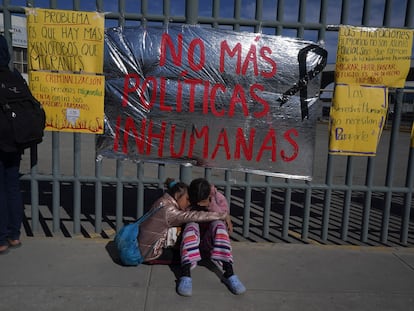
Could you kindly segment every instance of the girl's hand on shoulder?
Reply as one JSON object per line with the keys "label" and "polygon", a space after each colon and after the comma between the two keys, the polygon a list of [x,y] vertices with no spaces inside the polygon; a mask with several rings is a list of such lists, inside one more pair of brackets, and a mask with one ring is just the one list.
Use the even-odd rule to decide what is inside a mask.
{"label": "girl's hand on shoulder", "polygon": [[215,195],[217,191],[217,188],[213,185],[211,185],[210,195],[212,196],[216,196]]}
{"label": "girl's hand on shoulder", "polygon": [[221,212],[219,213],[220,217],[219,215],[219,220],[221,220],[225,221],[227,219],[228,215],[228,213],[226,212]]}

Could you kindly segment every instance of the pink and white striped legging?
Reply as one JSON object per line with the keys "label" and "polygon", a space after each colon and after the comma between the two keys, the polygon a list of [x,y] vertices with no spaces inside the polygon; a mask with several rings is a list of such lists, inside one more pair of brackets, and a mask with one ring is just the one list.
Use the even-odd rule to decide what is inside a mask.
{"label": "pink and white striped legging", "polygon": [[208,223],[208,230],[200,237],[200,227],[198,223],[193,222],[186,225],[182,235],[181,252],[181,265],[191,264],[193,269],[201,259],[201,253],[206,254],[210,259],[218,262],[219,263],[226,262],[233,263],[232,249],[229,236],[225,222],[218,220]]}

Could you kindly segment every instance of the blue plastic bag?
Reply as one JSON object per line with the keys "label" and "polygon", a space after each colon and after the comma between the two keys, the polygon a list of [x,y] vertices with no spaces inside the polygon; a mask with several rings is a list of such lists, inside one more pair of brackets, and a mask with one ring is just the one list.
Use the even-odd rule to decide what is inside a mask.
{"label": "blue plastic bag", "polygon": [[137,220],[137,222],[125,225],[120,230],[116,235],[114,240],[119,253],[120,259],[123,265],[128,266],[136,266],[142,263],[144,259],[140,251],[138,243],[139,224]]}
{"label": "blue plastic bag", "polygon": [[142,216],[135,222],[130,224],[124,225],[117,233],[114,239],[115,244],[117,248],[121,262],[124,266],[137,266],[143,262],[147,254],[143,257],[140,251],[138,242],[139,226],[142,222],[162,208],[162,204],[159,207],[152,209]]}

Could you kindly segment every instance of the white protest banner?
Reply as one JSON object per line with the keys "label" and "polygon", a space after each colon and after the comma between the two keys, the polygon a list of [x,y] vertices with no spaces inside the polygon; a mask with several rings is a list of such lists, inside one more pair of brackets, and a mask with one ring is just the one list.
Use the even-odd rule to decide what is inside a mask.
{"label": "white protest banner", "polygon": [[99,136],[97,142],[97,156],[133,159],[140,161],[187,163],[195,165],[251,172],[273,176],[311,180],[315,131],[315,123],[318,111],[316,103],[319,95],[319,75],[326,63],[326,50],[312,42],[277,36],[204,28],[197,26],[176,26],[167,28],[145,27],[127,27],[107,29],[105,35],[104,71],[106,80],[105,99],[105,133]]}

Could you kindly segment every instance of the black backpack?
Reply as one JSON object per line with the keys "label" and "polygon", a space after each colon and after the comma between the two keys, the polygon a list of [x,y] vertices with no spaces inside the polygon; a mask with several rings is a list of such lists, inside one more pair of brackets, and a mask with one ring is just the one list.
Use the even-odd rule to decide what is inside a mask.
{"label": "black backpack", "polygon": [[26,82],[19,72],[15,71],[13,72],[7,69],[0,70],[0,150],[6,152],[14,152],[21,151],[42,142],[44,132],[46,116],[41,104],[34,97],[31,93]]}

